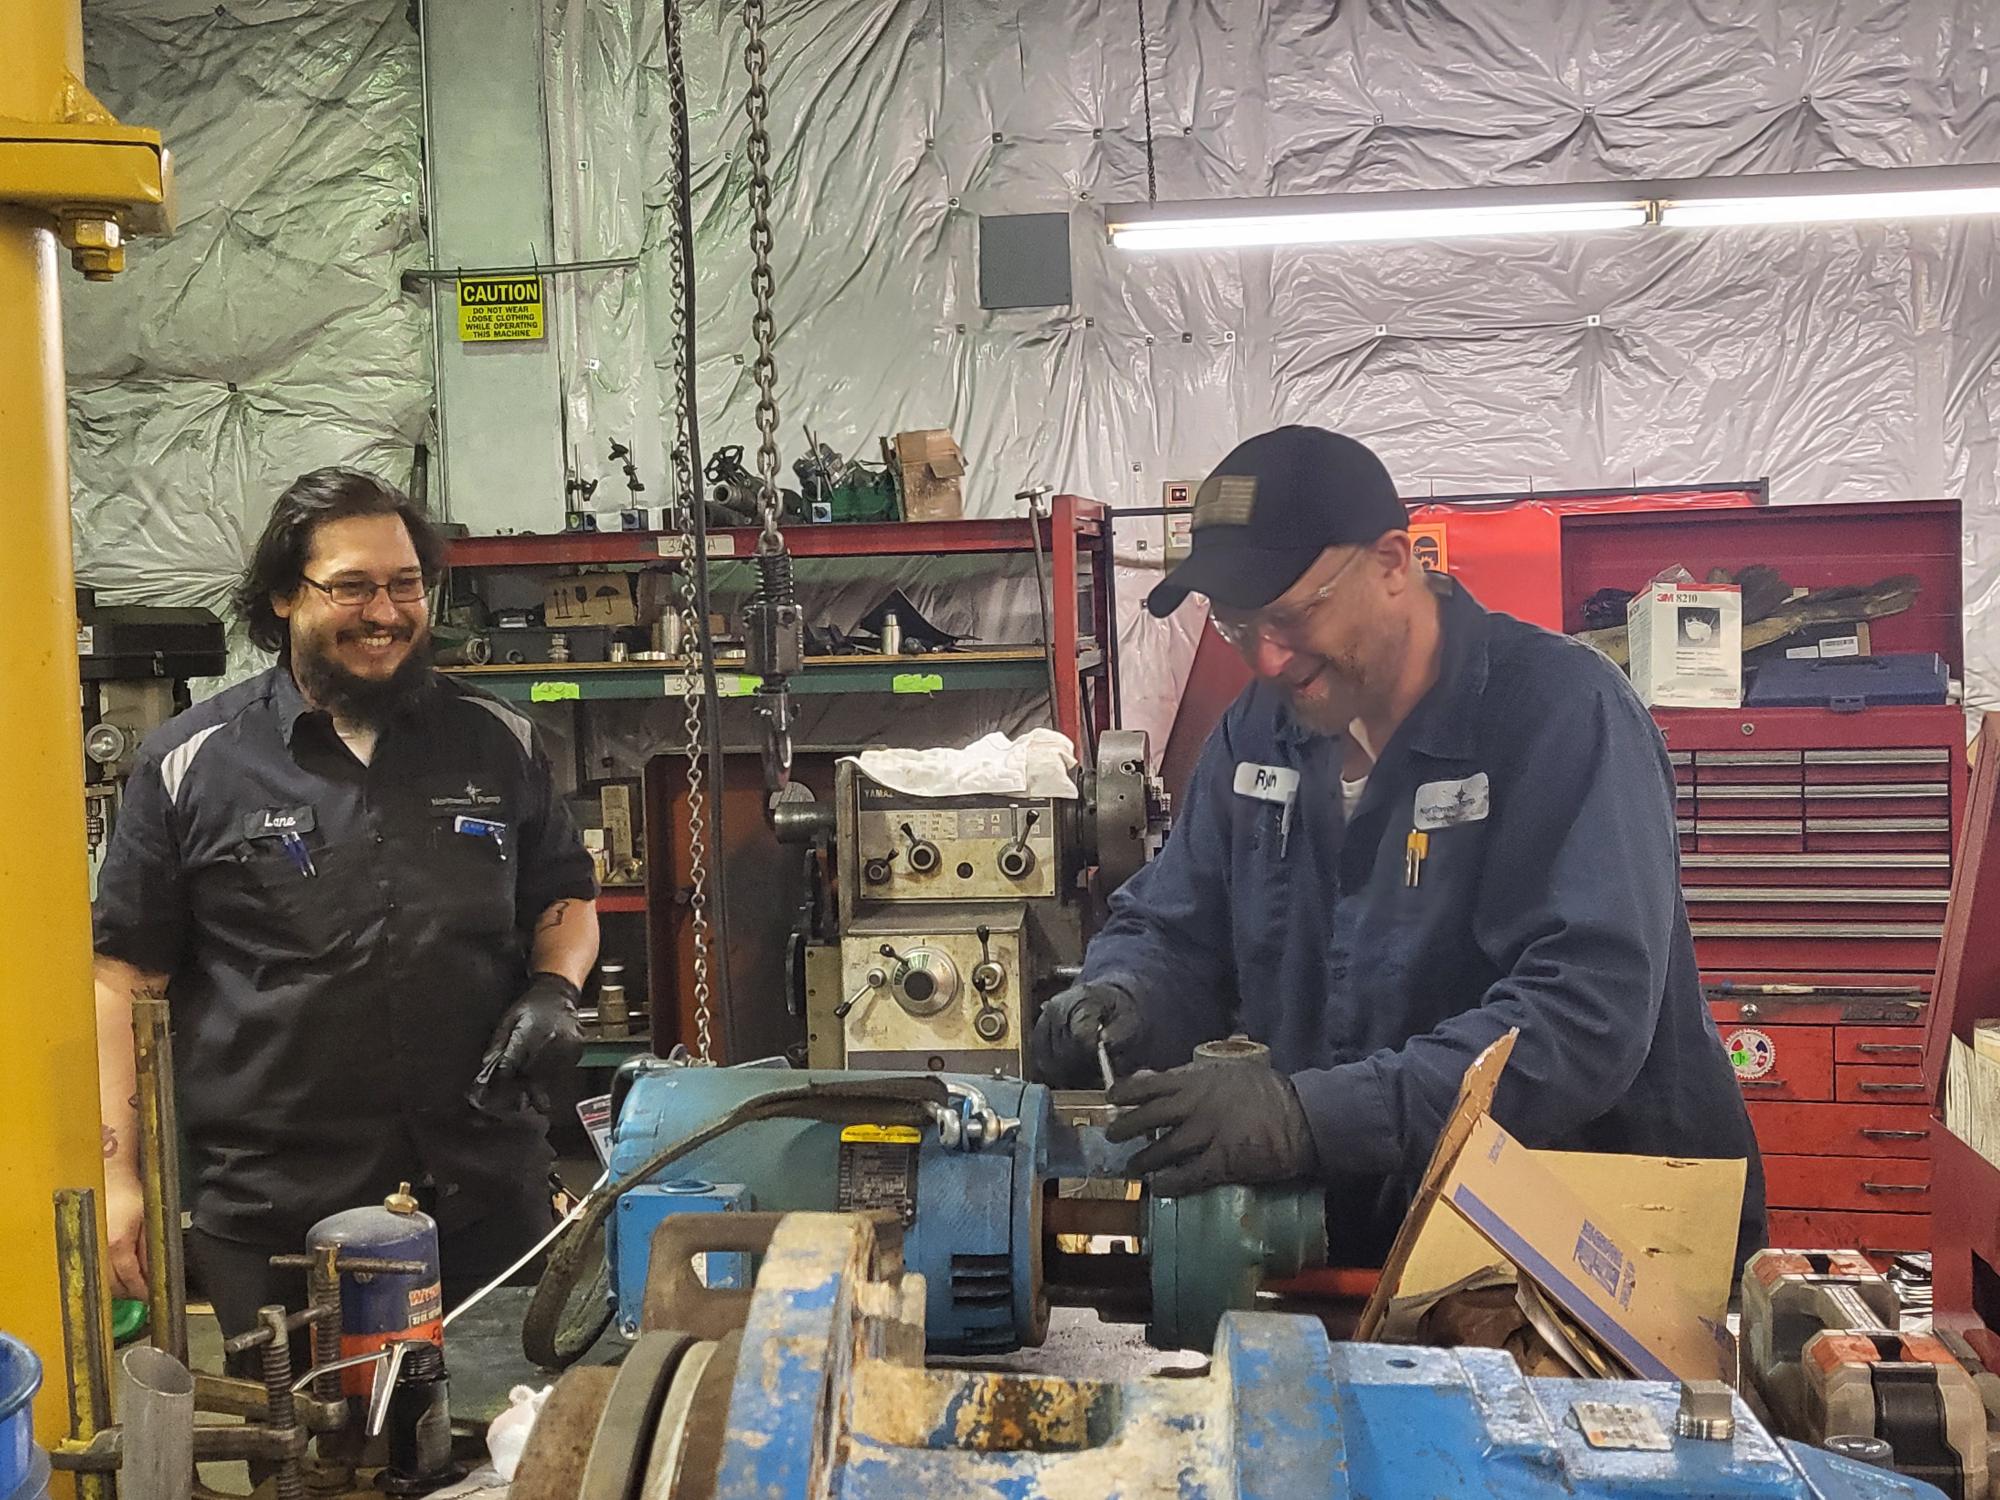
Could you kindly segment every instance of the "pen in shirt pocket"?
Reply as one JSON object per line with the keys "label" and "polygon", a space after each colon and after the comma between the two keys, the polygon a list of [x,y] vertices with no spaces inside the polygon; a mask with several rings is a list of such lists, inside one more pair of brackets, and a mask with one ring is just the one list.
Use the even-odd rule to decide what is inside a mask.
{"label": "pen in shirt pocket", "polygon": [[490,840],[505,859],[507,823],[496,820],[477,818],[460,815],[453,818],[452,830],[455,834]]}
{"label": "pen in shirt pocket", "polygon": [[282,835],[281,844],[299,872],[300,876],[309,878],[316,875],[316,869],[309,850],[303,838],[295,832],[289,832]]}

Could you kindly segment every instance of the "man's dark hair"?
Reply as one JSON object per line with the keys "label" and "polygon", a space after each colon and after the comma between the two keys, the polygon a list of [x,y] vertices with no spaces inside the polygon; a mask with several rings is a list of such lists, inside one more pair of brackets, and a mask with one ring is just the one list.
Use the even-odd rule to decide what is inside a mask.
{"label": "man's dark hair", "polygon": [[288,646],[289,628],[272,608],[272,595],[290,595],[300,586],[316,529],[325,522],[365,515],[397,515],[403,520],[428,583],[440,576],[444,565],[444,541],[419,507],[399,489],[372,474],[343,467],[326,467],[300,475],[279,497],[232,597],[234,610],[247,626],[250,641],[262,650],[282,653]]}

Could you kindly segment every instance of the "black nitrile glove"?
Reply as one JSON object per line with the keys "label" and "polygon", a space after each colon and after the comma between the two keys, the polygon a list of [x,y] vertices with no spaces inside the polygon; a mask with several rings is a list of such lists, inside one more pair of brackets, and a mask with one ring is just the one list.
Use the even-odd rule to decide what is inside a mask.
{"label": "black nitrile glove", "polygon": [[505,1079],[518,1079],[529,1100],[546,1113],[545,1083],[578,1062],[585,1042],[576,1005],[580,997],[577,987],[562,975],[539,971],[501,1018],[489,1042],[470,1096],[476,1105],[483,1105],[490,1085]]}
{"label": "black nitrile glove", "polygon": [[1162,1197],[1182,1197],[1225,1184],[1252,1184],[1313,1178],[1319,1174],[1318,1153],[1291,1079],[1264,1066],[1196,1063],[1161,1072],[1142,1072],[1119,1082],[1107,1097],[1119,1110],[1105,1132],[1111,1142],[1129,1141],[1159,1131],[1165,1132],[1131,1159],[1130,1172],[1147,1178],[1151,1192]]}
{"label": "black nitrile glove", "polygon": [[1046,1001],[1037,1019],[1031,1041],[1031,1060],[1037,1081],[1056,1088],[1102,1088],[1103,1080],[1097,1053],[1100,1031],[1115,1071],[1126,1069],[1120,1053],[1129,1053],[1140,1038],[1141,1020],[1137,1001],[1122,987],[1103,980],[1075,984]]}

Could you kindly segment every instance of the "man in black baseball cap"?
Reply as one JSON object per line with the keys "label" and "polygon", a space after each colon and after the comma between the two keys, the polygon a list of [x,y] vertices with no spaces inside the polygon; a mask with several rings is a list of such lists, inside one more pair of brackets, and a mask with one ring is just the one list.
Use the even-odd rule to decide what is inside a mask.
{"label": "man in black baseball cap", "polygon": [[[1510,1029],[1519,1032],[1493,1111],[1529,1147],[1745,1160],[1739,1258],[1764,1243],[1762,1171],[1741,1093],[1703,999],[1679,884],[1674,779],[1658,729],[1617,668],[1588,646],[1483,608],[1462,588],[1416,563],[1406,511],[1382,462],[1358,440],[1296,425],[1242,442],[1198,490],[1190,554],[1148,598],[1156,616],[1205,595],[1212,627],[1243,655],[1255,678],[1208,739],[1163,853],[1120,890],[1076,984],[1044,1005],[1031,1045],[1037,1077],[1061,1087],[1091,1083],[1101,1042],[1117,1071],[1115,1139],[1157,1136],[1132,1163],[1163,1197],[1234,1183],[1311,1179],[1327,1186],[1335,1261],[1368,1264],[1385,1252],[1414,1192],[1469,1061]],[[1271,1069],[1190,1066],[1194,1046],[1241,1031],[1270,1047]]]}

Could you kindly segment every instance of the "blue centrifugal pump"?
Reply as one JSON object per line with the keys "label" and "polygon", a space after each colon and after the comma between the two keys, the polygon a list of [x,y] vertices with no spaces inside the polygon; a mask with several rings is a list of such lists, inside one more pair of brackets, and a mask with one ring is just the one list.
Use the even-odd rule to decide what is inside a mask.
{"label": "blue centrifugal pump", "polygon": [[[1066,1095],[1014,1079],[686,1066],[647,1059],[624,1076],[608,1169],[617,1193],[592,1206],[597,1219],[559,1245],[527,1319],[527,1353],[540,1363],[560,1367],[579,1355],[612,1316],[629,1335],[642,1327],[654,1236],[662,1224],[685,1214],[815,1211],[873,1213],[897,1228],[903,1266],[923,1279],[928,1349],[937,1354],[995,1354],[1042,1343],[1052,1305],[1087,1306],[1114,1320],[1146,1323],[1149,1340],[1165,1348],[1208,1348],[1224,1311],[1251,1306],[1260,1283],[1324,1263],[1326,1243],[1322,1194],[1290,1187],[1229,1187],[1177,1200],[1146,1197],[1124,1170],[1138,1143],[1113,1146],[1102,1135],[1107,1108],[1100,1093]],[[704,1264],[709,1286],[741,1289],[749,1285],[746,1256],[719,1248]],[[1206,1044],[1202,1060],[1216,1067],[1267,1065],[1261,1045],[1231,1041]],[[602,1225],[601,1261],[590,1230]]]}

